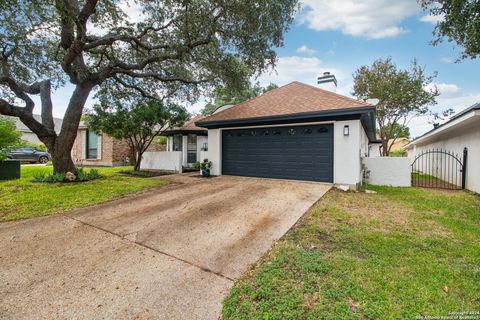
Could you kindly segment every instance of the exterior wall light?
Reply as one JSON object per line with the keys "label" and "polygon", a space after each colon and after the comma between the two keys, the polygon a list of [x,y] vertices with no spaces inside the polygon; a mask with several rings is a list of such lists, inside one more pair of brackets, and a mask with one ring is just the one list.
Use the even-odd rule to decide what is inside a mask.
{"label": "exterior wall light", "polygon": [[349,136],[349,125],[345,125],[343,129],[343,135],[345,136]]}

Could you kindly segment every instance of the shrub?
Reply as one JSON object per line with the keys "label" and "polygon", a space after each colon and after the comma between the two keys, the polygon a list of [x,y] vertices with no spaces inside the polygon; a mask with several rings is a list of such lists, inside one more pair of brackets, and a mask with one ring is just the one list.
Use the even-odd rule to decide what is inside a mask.
{"label": "shrub", "polygon": [[66,180],[65,174],[61,173],[55,174],[47,174],[43,172],[38,172],[33,175],[33,182],[54,183],[82,182],[102,178],[102,176],[97,169],[90,169],[88,172],[80,167],[75,175],[76,177],[74,181],[70,181]]}
{"label": "shrub", "polygon": [[198,162],[194,162],[192,165],[192,168],[199,170],[201,167],[201,166],[200,162],[196,161]]}

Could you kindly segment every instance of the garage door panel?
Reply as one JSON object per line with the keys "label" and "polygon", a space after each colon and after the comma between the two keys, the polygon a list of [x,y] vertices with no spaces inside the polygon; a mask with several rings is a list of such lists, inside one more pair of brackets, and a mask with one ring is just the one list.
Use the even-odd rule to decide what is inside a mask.
{"label": "garage door panel", "polygon": [[222,134],[222,168],[223,174],[275,178],[279,178],[333,182],[333,125],[319,125],[297,126],[266,128],[223,130]]}

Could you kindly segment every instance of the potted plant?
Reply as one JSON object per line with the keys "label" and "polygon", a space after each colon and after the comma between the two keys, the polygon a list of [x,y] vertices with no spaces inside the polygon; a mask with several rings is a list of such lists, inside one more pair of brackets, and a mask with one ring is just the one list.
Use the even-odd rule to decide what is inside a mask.
{"label": "potted plant", "polygon": [[7,150],[4,148],[0,148],[0,180],[4,180],[19,179],[20,177],[20,162],[21,161],[8,159],[7,154]]}
{"label": "potted plant", "polygon": [[212,162],[207,159],[204,159],[202,163],[200,164],[201,174],[204,177],[209,177],[210,175],[210,170],[212,166]]}

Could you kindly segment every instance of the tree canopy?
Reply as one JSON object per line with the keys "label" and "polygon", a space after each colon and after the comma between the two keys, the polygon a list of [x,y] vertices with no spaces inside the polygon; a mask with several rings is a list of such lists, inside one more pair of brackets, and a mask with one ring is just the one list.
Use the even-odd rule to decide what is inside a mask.
{"label": "tree canopy", "polygon": [[5,117],[0,117],[0,149],[6,147],[18,145],[22,142],[21,137],[21,133],[17,129],[14,121]]}
{"label": "tree canopy", "polygon": [[446,38],[450,41],[455,43],[465,48],[460,58],[477,58],[480,54],[480,1],[476,0],[419,0],[425,10],[431,15],[439,18],[434,33],[436,37],[433,43],[435,45],[441,42]]}
{"label": "tree canopy", "polygon": [[[428,108],[436,103],[436,98],[439,94],[437,88],[426,89],[432,82],[435,75],[431,76],[427,75],[422,67],[414,60],[409,68],[403,70],[398,68],[391,58],[375,60],[371,66],[362,66],[355,71],[354,78],[354,90],[353,94],[360,99],[368,99],[375,98],[380,100],[377,106],[377,121],[379,128],[380,138],[382,142],[382,151],[384,156],[388,156],[391,147],[397,138],[402,134],[402,130],[397,130],[406,126],[413,117],[421,115],[431,114],[437,116]],[[392,145],[388,146],[388,139],[393,139]]]}
{"label": "tree canopy", "polygon": [[259,81],[252,85],[250,82],[247,85],[239,90],[234,90],[224,87],[219,87],[214,90],[213,95],[213,101],[210,102],[202,109],[201,114],[206,116],[211,114],[218,108],[225,105],[232,104],[237,104],[247,100],[251,99],[271,90],[279,87],[275,84],[271,83],[265,87],[261,87]]}
{"label": "tree canopy", "polygon": [[[297,0],[250,0],[228,1],[205,0],[191,1],[170,0],[164,1],[134,0],[63,0],[47,1],[3,0],[0,4],[0,53],[0,113],[17,117],[35,133],[51,152],[55,173],[76,170],[70,154],[85,103],[92,90],[101,89],[121,90],[148,98],[167,97],[193,101],[205,90],[220,85],[230,88],[241,88],[250,77],[257,75],[273,66],[276,61],[275,48],[283,45],[283,35],[291,23],[298,6]],[[64,85],[67,81],[75,87],[68,103],[60,133],[56,134],[53,124],[51,91]],[[40,97],[42,122],[36,121],[33,116],[35,94]],[[128,7],[139,13],[137,19],[130,18],[125,11]]]}
{"label": "tree canopy", "polygon": [[130,106],[120,99],[115,101],[109,100],[108,103],[104,100],[94,106],[93,111],[88,113],[85,120],[89,128],[95,131],[104,133],[117,139],[126,140],[133,152],[132,159],[135,169],[139,171],[143,153],[148,149],[154,138],[162,133],[169,128],[182,125],[189,115],[186,109],[180,106],[173,104],[166,105],[158,100],[147,100],[137,101],[134,105]]}
{"label": "tree canopy", "polygon": [[5,117],[0,117],[0,161],[6,157],[6,148],[12,146],[18,145],[22,143],[21,136],[21,132],[17,131],[16,126],[14,121]]}

